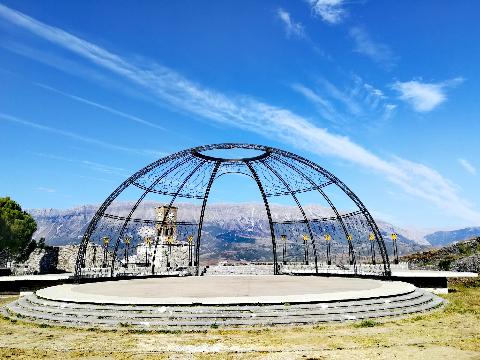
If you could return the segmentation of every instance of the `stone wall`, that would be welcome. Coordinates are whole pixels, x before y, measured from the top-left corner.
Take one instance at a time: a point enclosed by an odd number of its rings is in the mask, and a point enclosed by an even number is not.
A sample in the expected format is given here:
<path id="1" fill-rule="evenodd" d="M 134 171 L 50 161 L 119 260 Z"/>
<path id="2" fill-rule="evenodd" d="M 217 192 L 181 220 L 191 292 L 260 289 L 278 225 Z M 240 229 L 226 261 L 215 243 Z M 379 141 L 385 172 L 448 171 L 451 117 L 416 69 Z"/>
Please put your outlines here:
<path id="1" fill-rule="evenodd" d="M 59 246 L 58 257 L 57 270 L 67 272 L 74 272 L 75 268 L 75 264 L 79 246 L 77 245 L 69 245 L 65 246 Z"/>
<path id="2" fill-rule="evenodd" d="M 13 273 L 17 275 L 40 274 L 62 272 L 74 273 L 75 269 L 79 245 L 68 245 L 56 247 L 48 247 L 44 249 L 35 249 L 30 255 L 27 261 L 13 265 Z M 156 256 L 155 263 L 156 271 L 161 272 L 169 269 L 188 268 L 188 246 L 184 245 L 169 246 L 163 244 L 158 246 Z M 101 246 L 93 244 L 88 244 L 85 258 L 85 268 L 90 269 L 101 269 L 103 266 L 103 256 L 104 250 Z M 130 263 L 133 267 L 135 262 L 142 263 L 145 261 L 145 253 L 135 254 L 130 255 Z M 109 267 L 112 260 L 110 252 L 107 257 L 107 264 Z M 149 251 L 150 263 L 152 262 L 153 248 Z M 118 257 L 119 264 L 124 261 L 123 256 Z M 151 264 L 146 269 L 150 271 Z"/>
<path id="3" fill-rule="evenodd" d="M 58 247 L 59 249 L 57 270 L 67 272 L 74 272 L 79 248 L 79 245 L 67 245 Z M 100 245 L 90 244 L 87 247 L 85 255 L 85 267 L 99 267 L 102 265 L 103 257 L 103 249 Z"/>
<path id="4" fill-rule="evenodd" d="M 33 251 L 25 262 L 15 264 L 13 268 L 13 273 L 16 275 L 21 275 L 42 274 L 56 272 L 57 263 L 58 257 L 58 248 L 52 247 L 48 247 L 44 249 L 38 248 Z"/>

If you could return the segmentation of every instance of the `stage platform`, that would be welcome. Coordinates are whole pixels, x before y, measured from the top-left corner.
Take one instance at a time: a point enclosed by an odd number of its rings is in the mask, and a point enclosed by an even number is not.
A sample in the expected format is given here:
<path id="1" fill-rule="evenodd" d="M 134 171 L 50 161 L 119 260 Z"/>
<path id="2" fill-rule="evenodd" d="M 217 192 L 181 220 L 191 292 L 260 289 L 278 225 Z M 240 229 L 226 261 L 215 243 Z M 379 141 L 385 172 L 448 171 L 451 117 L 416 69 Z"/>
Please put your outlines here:
<path id="1" fill-rule="evenodd" d="M 356 321 L 366 319 L 403 316 L 432 310 L 442 305 L 444 301 L 435 295 L 404 282 L 338 277 L 300 276 L 278 276 L 225 276 L 135 279 L 79 284 L 66 284 L 43 289 L 33 294 L 22 297 L 0 310 L 6 317 L 39 324 L 114 329 L 121 327 L 130 327 L 139 329 L 186 330 L 206 329 L 214 327 L 230 328 L 240 327 L 315 324 L 329 322 Z"/>
<path id="2" fill-rule="evenodd" d="M 416 287 L 407 283 L 354 278 L 329 278 L 314 276 L 296 276 L 266 275 L 264 276 L 225 276 L 158 278 L 113 281 L 75 285 L 67 284 L 51 287 L 37 291 L 39 297 L 50 300 L 82 303 L 111 304 L 160 305 L 184 305 L 205 304 L 212 305 L 235 304 L 272 304 L 337 301 L 393 296 L 413 291 Z"/>

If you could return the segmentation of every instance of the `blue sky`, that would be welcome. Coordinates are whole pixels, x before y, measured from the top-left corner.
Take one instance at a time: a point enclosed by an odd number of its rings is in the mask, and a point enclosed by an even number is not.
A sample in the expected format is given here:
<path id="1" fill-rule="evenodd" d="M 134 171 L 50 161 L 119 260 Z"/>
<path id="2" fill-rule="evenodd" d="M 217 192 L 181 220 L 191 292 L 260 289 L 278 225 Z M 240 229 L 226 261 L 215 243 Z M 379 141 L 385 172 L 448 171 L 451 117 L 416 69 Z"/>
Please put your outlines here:
<path id="1" fill-rule="evenodd" d="M 399 225 L 432 228 L 480 225 L 479 155 L 480 29 L 477 25 L 480 3 L 472 1 L 355 1 L 329 0 L 281 1 L 101 1 L 0 1 L 0 191 L 14 198 L 27 208 L 61 207 L 100 202 L 131 173 L 162 156 L 192 146 L 223 142 L 259 143 L 286 149 L 315 161 L 338 176 L 355 191 L 376 216 Z M 252 200 L 247 186 L 244 190 L 216 200 Z"/>

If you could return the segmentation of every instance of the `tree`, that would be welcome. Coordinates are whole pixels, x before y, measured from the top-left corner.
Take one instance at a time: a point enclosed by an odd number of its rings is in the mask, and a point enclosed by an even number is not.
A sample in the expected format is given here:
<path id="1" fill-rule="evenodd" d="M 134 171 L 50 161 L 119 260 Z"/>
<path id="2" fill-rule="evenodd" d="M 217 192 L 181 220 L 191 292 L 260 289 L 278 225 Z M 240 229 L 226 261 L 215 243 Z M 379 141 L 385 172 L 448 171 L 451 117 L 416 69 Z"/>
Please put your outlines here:
<path id="1" fill-rule="evenodd" d="M 32 236 L 38 227 L 31 215 L 21 209 L 20 205 L 8 197 L 0 198 L 0 251 L 5 251 L 13 255 L 25 254 L 25 250 L 26 250 L 32 247 Z"/>

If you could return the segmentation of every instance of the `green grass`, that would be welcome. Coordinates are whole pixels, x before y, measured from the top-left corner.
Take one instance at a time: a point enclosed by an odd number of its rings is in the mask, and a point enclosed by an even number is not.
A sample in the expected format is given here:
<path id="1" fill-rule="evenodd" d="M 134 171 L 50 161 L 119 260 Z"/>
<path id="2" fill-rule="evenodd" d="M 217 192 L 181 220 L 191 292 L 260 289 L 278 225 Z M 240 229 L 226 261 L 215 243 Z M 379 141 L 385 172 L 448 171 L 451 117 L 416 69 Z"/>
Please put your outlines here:
<path id="1" fill-rule="evenodd" d="M 377 326 L 382 324 L 370 319 L 367 319 L 353 325 L 356 328 L 365 328 Z"/>

